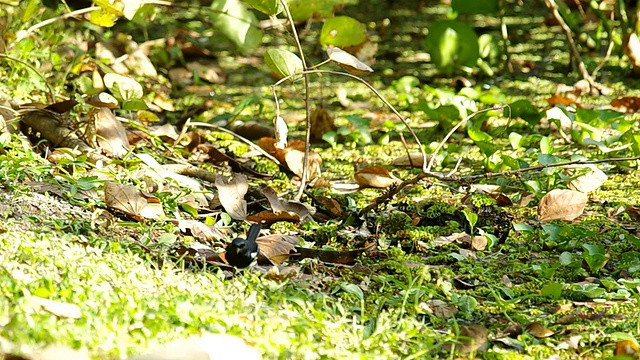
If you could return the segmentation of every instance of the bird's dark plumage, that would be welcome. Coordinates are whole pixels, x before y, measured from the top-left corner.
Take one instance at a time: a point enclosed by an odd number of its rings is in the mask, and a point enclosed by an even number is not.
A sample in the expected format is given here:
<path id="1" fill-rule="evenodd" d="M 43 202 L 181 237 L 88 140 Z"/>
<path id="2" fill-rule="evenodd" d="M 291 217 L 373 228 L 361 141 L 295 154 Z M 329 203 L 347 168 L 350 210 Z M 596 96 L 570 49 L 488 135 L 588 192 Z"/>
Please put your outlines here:
<path id="1" fill-rule="evenodd" d="M 246 238 L 235 238 L 227 247 L 225 256 L 228 263 L 237 268 L 245 268 L 247 267 L 256 260 L 259 250 L 256 240 L 262 227 L 262 224 L 252 224 L 247 234 Z"/>

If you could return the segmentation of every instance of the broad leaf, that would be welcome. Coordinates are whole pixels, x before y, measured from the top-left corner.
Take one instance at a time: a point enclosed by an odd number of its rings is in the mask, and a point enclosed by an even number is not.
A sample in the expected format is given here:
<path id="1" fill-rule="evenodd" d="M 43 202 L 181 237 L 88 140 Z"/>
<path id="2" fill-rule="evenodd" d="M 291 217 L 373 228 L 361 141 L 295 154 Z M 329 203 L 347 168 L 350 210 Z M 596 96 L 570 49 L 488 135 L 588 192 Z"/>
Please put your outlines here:
<path id="1" fill-rule="evenodd" d="M 274 74 L 280 78 L 283 78 L 303 71 L 303 64 L 301 59 L 295 54 L 287 50 L 275 48 L 270 48 L 265 53 L 264 62 Z"/>
<path id="2" fill-rule="evenodd" d="M 257 10 L 269 16 L 276 15 L 283 11 L 283 8 L 281 0 L 242 0 L 247 4 Z"/>
<path id="3" fill-rule="evenodd" d="M 366 26 L 357 20 L 347 16 L 337 16 L 326 20 L 321 30 L 320 43 L 324 46 L 328 46 L 332 45 L 338 47 L 344 47 L 357 45 L 363 43 L 366 39 Z"/>
<path id="4" fill-rule="evenodd" d="M 237 0 L 216 0 L 211 4 L 212 14 L 212 20 L 216 28 L 220 31 L 237 46 L 244 51 L 254 49 L 260 45 L 262 38 L 262 33 L 257 26 L 258 21 L 254 13 L 247 8 L 246 5 Z"/>

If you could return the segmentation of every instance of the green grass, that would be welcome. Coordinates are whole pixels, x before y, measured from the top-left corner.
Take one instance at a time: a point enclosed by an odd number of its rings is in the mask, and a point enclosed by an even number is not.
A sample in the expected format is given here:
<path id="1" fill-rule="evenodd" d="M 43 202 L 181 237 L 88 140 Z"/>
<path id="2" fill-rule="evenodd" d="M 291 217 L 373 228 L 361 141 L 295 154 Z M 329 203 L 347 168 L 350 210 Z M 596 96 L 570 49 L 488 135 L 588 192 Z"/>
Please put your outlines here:
<path id="1" fill-rule="evenodd" d="M 2 351 L 20 351 L 40 348 L 45 343 L 89 348 L 92 355 L 113 358 L 141 351 L 149 346 L 203 332 L 226 333 L 240 336 L 259 349 L 267 359 L 314 359 L 319 358 L 372 359 L 433 352 L 434 332 L 420 320 L 406 317 L 395 308 L 375 314 L 375 328 L 364 322 L 340 296 L 314 291 L 315 287 L 338 287 L 345 280 L 313 278 L 291 282 L 275 282 L 248 272 L 230 280 L 224 280 L 222 274 L 214 270 L 176 268 L 170 261 L 159 267 L 114 243 L 102 242 L 103 247 L 94 247 L 81 237 L 68 234 L 58 234 L 44 227 L 33 231 L 14 232 L 8 229 L 0 237 L 0 265 L 4 274 L 0 279 L 0 302 L 3 336 L 16 346 Z M 79 306 L 82 315 L 76 319 L 59 317 L 45 310 L 34 300 L 36 296 Z M 366 306 L 364 313 L 377 311 Z"/>

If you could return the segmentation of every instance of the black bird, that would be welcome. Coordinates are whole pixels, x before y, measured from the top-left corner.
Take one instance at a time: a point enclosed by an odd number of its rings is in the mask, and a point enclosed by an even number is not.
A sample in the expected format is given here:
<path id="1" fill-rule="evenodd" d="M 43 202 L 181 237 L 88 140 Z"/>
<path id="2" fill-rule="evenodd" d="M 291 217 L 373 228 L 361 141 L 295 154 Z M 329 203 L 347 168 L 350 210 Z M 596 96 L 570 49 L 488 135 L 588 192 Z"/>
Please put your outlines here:
<path id="1" fill-rule="evenodd" d="M 259 250 L 256 240 L 262 227 L 262 224 L 252 224 L 245 238 L 247 239 L 239 237 L 235 239 L 227 246 L 225 256 L 228 263 L 237 268 L 245 268 L 252 264 L 257 258 Z"/>

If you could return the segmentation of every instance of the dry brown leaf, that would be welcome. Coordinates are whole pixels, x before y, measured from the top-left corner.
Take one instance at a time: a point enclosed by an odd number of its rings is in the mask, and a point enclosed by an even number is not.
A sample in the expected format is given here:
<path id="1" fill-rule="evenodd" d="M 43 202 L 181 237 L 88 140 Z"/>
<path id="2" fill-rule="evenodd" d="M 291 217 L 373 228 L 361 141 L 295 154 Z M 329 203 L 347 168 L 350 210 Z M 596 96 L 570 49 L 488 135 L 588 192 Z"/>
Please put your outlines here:
<path id="1" fill-rule="evenodd" d="M 336 218 L 341 218 L 344 214 L 344 210 L 338 201 L 332 198 L 327 197 L 323 196 L 317 196 L 315 199 L 326 208 L 330 215 Z"/>
<path id="2" fill-rule="evenodd" d="M 141 48 L 138 48 L 128 54 L 124 61 L 125 65 L 135 74 L 140 76 L 154 79 L 157 78 L 157 72 L 153 63 L 145 53 L 145 50 Z M 137 47 L 138 45 L 130 41 L 130 47 L 133 43 L 133 46 Z"/>
<path id="3" fill-rule="evenodd" d="M 562 105 L 567 106 L 578 103 L 575 99 L 571 99 L 571 98 L 556 94 L 555 94 L 546 100 L 551 105 Z"/>
<path id="4" fill-rule="evenodd" d="M 273 213 L 276 214 L 284 213 L 297 215 L 299 219 L 303 221 L 310 220 L 312 215 L 315 213 L 315 208 L 299 202 L 280 199 L 277 194 L 273 189 L 269 187 L 262 188 L 262 192 L 265 196 L 269 202 Z"/>
<path id="5" fill-rule="evenodd" d="M 260 223 L 265 225 L 269 225 L 281 221 L 297 223 L 300 221 L 300 217 L 294 213 L 285 213 L 287 212 L 274 213 L 270 211 L 265 210 L 248 216 L 245 220 L 252 223 Z"/>
<path id="6" fill-rule="evenodd" d="M 113 182 L 106 182 L 104 189 L 104 200 L 107 207 L 120 211 L 137 221 L 142 221 L 146 219 L 158 220 L 165 216 L 160 200 L 156 197 L 141 191 L 130 185 L 125 185 Z"/>
<path id="7" fill-rule="evenodd" d="M 625 112 L 638 112 L 640 109 L 640 97 L 631 96 L 629 97 L 619 97 L 610 101 L 610 105 L 620 111 Z"/>
<path id="8" fill-rule="evenodd" d="M 450 235 L 446 236 L 441 236 L 435 239 L 434 242 L 435 245 L 442 245 L 449 244 L 454 242 L 461 243 L 465 243 L 469 241 L 471 239 L 469 235 L 464 232 L 460 232 L 462 233 L 454 233 Z"/>
<path id="9" fill-rule="evenodd" d="M 599 188 L 608 179 L 607 175 L 595 166 L 590 166 L 591 170 L 589 172 L 574 179 L 567 185 L 570 189 L 578 191 L 584 193 L 588 193 L 593 191 Z"/>
<path id="10" fill-rule="evenodd" d="M 172 140 L 177 140 L 179 136 L 179 135 L 174 126 L 170 124 L 167 123 L 160 126 L 154 127 L 151 128 L 150 134 L 160 137 L 164 137 L 168 138 Z"/>
<path id="11" fill-rule="evenodd" d="M 541 324 L 538 322 L 533 322 L 526 326 L 526 328 L 527 332 L 531 334 L 533 336 L 537 338 L 544 338 L 552 336 L 555 334 L 552 330 L 546 328 Z"/>
<path id="12" fill-rule="evenodd" d="M 418 152 L 411 153 L 402 155 L 393 160 L 392 165 L 397 166 L 410 166 L 418 168 L 421 168 L 423 164 L 423 159 L 422 153 Z M 427 164 L 431 159 L 431 156 L 427 155 L 426 160 Z"/>
<path id="13" fill-rule="evenodd" d="M 216 66 L 210 64 L 206 65 L 201 64 L 197 62 L 190 62 L 186 64 L 187 70 L 193 74 L 194 72 L 200 78 L 214 84 L 223 84 L 226 80 L 226 75 L 222 69 Z"/>
<path id="14" fill-rule="evenodd" d="M 284 267 L 278 266 L 272 266 L 264 275 L 265 278 L 270 280 L 277 281 L 283 281 L 294 278 L 298 277 L 300 274 L 300 268 L 296 266 L 288 266 Z"/>
<path id="15" fill-rule="evenodd" d="M 334 62 L 343 69 L 350 74 L 358 76 L 361 76 L 369 74 L 373 72 L 373 69 L 363 62 L 359 60 L 356 57 L 341 49 L 336 47 L 332 47 L 326 50 L 330 60 Z"/>
<path id="16" fill-rule="evenodd" d="M 106 155 L 118 158 L 124 157 L 129 151 L 129 144 L 126 131 L 124 127 L 109 108 L 105 107 L 101 107 L 97 112 L 93 114 L 93 119 L 95 126 L 96 141 L 99 147 Z"/>
<path id="17" fill-rule="evenodd" d="M 324 107 L 321 106 L 314 109 L 310 115 L 311 129 L 311 141 L 321 141 L 324 134 L 329 132 L 336 131 L 336 127 L 333 118 Z"/>
<path id="18" fill-rule="evenodd" d="M 538 207 L 538 215 L 540 221 L 545 222 L 557 219 L 570 221 L 575 219 L 581 215 L 587 203 L 588 198 L 586 194 L 573 190 L 554 189 L 548 193 L 542 198 Z"/>
<path id="19" fill-rule="evenodd" d="M 224 179 L 221 175 L 216 177 L 215 185 L 218 191 L 219 201 L 227 213 L 235 220 L 244 220 L 247 215 L 247 202 L 243 199 L 248 190 L 248 184 L 246 175 L 235 173 L 228 179 Z"/>
<path id="20" fill-rule="evenodd" d="M 364 168 L 360 170 L 354 174 L 355 181 L 363 188 L 367 187 L 380 188 L 386 188 L 394 184 L 398 184 L 402 181 L 398 179 L 391 175 L 387 169 L 381 166 L 370 166 Z"/>
<path id="21" fill-rule="evenodd" d="M 188 220 L 182 219 L 178 221 L 178 228 L 184 233 L 189 233 L 195 238 L 199 240 L 208 242 L 215 241 L 219 241 L 225 239 L 226 235 L 219 229 L 213 226 L 207 225 L 199 221 L 193 220 Z"/>
<path id="22" fill-rule="evenodd" d="M 254 121 L 237 121 L 230 124 L 230 129 L 234 132 L 241 136 L 250 140 L 257 140 L 263 138 L 267 138 L 275 136 L 273 127 Z"/>
<path id="23" fill-rule="evenodd" d="M 421 307 L 428 312 L 440 318 L 445 319 L 449 319 L 456 315 L 458 311 L 457 307 L 454 305 L 438 299 L 431 299 L 433 300 L 428 300 L 424 303 L 421 304 Z"/>
<path id="24" fill-rule="evenodd" d="M 264 256 L 270 262 L 274 265 L 280 265 L 290 257 L 292 251 L 295 251 L 295 245 L 301 241 L 297 237 L 289 235 L 277 234 L 268 235 L 260 237 L 255 241 L 259 244 L 260 256 Z"/>
<path id="25" fill-rule="evenodd" d="M 459 343 L 455 344 L 448 344 L 444 347 L 449 351 L 453 346 L 458 351 L 465 354 L 474 352 L 485 351 L 488 347 L 488 335 L 489 333 L 487 329 L 481 325 L 475 324 L 469 325 L 460 325 Z"/>
<path id="26" fill-rule="evenodd" d="M 305 144 L 303 141 L 295 140 L 288 144 L 288 146 L 283 150 L 284 158 L 284 162 L 291 171 L 297 176 L 302 177 L 302 174 L 304 166 L 304 148 Z M 321 169 L 322 159 L 319 154 L 310 149 L 309 154 L 307 170 L 307 180 L 310 181 L 320 176 L 321 174 Z"/>

